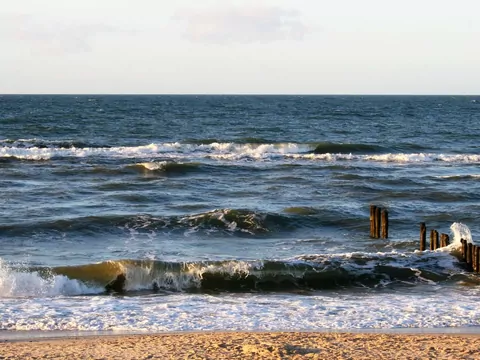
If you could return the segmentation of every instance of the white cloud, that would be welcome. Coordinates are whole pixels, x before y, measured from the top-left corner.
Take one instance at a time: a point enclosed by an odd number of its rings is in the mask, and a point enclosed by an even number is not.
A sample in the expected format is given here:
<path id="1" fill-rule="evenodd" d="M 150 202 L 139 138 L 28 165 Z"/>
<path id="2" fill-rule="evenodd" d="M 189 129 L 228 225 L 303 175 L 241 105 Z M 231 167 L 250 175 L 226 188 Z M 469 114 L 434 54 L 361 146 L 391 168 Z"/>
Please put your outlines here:
<path id="1" fill-rule="evenodd" d="M 25 46 L 29 47 L 31 51 L 35 52 L 74 53 L 91 51 L 93 39 L 99 35 L 118 31 L 118 29 L 104 24 L 67 22 L 65 19 L 61 21 L 54 18 L 43 17 L 23 14 L 0 14 L 0 37 L 16 41 Z"/>
<path id="2" fill-rule="evenodd" d="M 308 33 L 309 29 L 302 21 L 299 12 L 275 7 L 252 6 L 254 7 L 228 7 L 212 9 L 193 9 L 178 11 L 174 19 L 180 21 L 184 27 L 184 36 L 193 42 L 221 44 L 240 43 L 266 43 L 283 40 L 301 40 Z"/>

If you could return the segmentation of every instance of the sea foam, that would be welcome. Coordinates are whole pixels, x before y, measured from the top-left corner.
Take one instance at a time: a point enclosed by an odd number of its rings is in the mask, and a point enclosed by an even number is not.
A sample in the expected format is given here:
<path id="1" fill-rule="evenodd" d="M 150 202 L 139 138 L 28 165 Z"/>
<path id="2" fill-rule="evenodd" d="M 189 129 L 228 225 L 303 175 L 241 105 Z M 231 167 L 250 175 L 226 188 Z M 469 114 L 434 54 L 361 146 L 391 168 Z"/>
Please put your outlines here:
<path id="1" fill-rule="evenodd" d="M 465 240 L 469 243 L 474 243 L 472 237 L 470 229 L 465 225 L 461 223 L 456 222 L 452 224 L 450 228 L 452 232 L 453 236 L 453 240 L 451 246 L 456 248 L 460 248 L 461 246 L 461 239 Z"/>
<path id="2" fill-rule="evenodd" d="M 480 154 L 454 154 L 412 153 L 356 154 L 348 153 L 313 153 L 314 145 L 294 143 L 252 144 L 224 143 L 194 144 L 176 142 L 168 143 L 154 143 L 138 146 L 94 147 L 58 147 L 54 143 L 49 146 L 35 146 L 5 142 L 5 146 L 0 146 L 0 158 L 13 158 L 37 161 L 57 158 L 74 157 L 82 158 L 87 157 L 123 158 L 138 159 L 153 159 L 160 158 L 190 160 L 208 159 L 226 161 L 286 161 L 293 160 L 316 161 L 349 161 L 395 163 L 429 163 L 436 162 L 459 163 L 480 163 Z"/>
<path id="3" fill-rule="evenodd" d="M 13 268 L 0 258 L 0 298 L 37 297 L 45 297 L 71 295 L 101 293 L 104 289 L 97 286 L 88 286 L 81 281 L 69 279 L 68 277 L 62 275 L 42 276 L 37 272 L 22 271 L 22 268 Z"/>
<path id="4" fill-rule="evenodd" d="M 272 294 L 267 297 L 263 294 L 185 294 L 155 295 L 143 297 L 89 296 L 71 297 L 49 299 L 29 298 L 21 302 L 5 299 L 0 304 L 0 330 L 39 330 L 146 331 L 154 332 L 171 331 L 295 331 L 410 328 L 435 328 L 480 326 L 480 310 L 476 301 L 480 293 L 478 289 L 472 288 L 462 291 L 440 288 L 434 288 L 420 296 L 416 291 L 406 288 L 401 292 L 370 293 L 359 290 L 355 293 L 343 292 L 290 296 Z"/>

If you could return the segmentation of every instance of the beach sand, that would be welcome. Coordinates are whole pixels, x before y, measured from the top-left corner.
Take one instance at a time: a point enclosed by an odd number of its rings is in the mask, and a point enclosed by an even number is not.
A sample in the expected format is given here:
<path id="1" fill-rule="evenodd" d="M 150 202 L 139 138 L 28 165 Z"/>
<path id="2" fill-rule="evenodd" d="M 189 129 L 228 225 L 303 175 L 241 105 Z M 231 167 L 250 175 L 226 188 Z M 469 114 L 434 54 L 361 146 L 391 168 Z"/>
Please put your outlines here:
<path id="1" fill-rule="evenodd" d="M 0 359 L 217 359 L 398 359 L 480 359 L 480 337 L 477 333 L 473 335 L 405 334 L 377 333 L 341 333 L 287 332 L 272 333 L 252 332 L 216 332 L 212 333 L 193 333 L 148 335 L 102 336 L 42 339 L 4 340 L 0 342 Z"/>

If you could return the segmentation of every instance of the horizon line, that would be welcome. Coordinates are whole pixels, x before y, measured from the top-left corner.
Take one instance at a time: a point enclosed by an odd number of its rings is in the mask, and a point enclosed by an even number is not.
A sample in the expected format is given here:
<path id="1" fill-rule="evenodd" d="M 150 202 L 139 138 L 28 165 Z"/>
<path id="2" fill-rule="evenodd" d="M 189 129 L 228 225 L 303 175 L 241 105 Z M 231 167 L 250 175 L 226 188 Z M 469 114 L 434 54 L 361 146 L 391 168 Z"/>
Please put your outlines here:
<path id="1" fill-rule="evenodd" d="M 480 93 L 476 94 L 470 93 L 441 93 L 437 94 L 433 93 L 0 93 L 0 96 L 480 96 Z"/>

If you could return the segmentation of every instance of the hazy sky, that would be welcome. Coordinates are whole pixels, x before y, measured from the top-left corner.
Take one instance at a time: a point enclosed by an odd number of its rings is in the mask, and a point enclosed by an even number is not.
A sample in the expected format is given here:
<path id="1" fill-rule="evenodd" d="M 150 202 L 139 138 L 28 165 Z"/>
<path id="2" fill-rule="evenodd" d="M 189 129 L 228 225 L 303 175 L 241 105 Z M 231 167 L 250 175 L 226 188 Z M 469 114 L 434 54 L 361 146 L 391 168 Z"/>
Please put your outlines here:
<path id="1" fill-rule="evenodd" d="M 258 0 L 175 0 L 3 0 L 0 9 L 0 93 L 188 93 L 389 94 L 480 94 L 480 0 Z"/>

